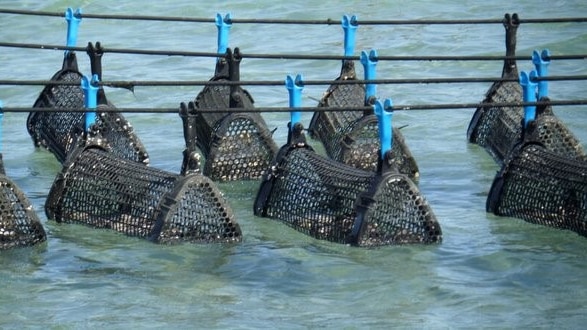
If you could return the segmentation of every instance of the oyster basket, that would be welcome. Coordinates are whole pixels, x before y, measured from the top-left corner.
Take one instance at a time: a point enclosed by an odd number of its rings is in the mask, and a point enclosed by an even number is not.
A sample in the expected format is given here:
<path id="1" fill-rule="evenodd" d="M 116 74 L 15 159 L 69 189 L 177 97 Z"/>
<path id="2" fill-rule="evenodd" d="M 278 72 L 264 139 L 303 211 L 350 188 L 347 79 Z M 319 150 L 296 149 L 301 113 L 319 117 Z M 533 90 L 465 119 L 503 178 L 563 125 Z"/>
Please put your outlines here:
<path id="1" fill-rule="evenodd" d="M 309 126 L 309 132 L 311 137 L 322 142 L 328 156 L 333 159 L 360 169 L 375 171 L 378 163 L 378 153 L 380 149 L 377 117 L 370 112 L 366 113 L 359 111 L 320 111 L 314 113 Z M 365 104 L 365 87 L 360 84 L 332 84 L 319 102 L 318 107 L 332 107 L 363 108 Z M 416 161 L 408 147 L 399 128 L 392 127 L 394 143 L 391 150 L 392 160 L 397 166 L 400 172 L 415 180 L 419 175 L 419 169 Z M 341 71 L 341 75 L 335 80 L 356 80 L 354 61 L 344 61 Z"/>
<path id="2" fill-rule="evenodd" d="M 572 230 L 583 236 L 587 236 L 587 161 L 563 156 L 547 149 L 544 145 L 534 142 L 528 142 L 515 148 L 493 181 L 486 204 L 487 211 L 500 216 L 506 216 L 519 218 L 528 222 L 556 228 Z"/>
<path id="3" fill-rule="evenodd" d="M 0 155 L 0 250 L 13 249 L 11 248 L 32 246 L 42 242 L 46 241 L 46 233 L 39 219 L 30 202 L 26 196 L 22 191 L 5 173 L 1 153 Z"/>
<path id="4" fill-rule="evenodd" d="M 540 98 L 543 103 L 536 108 L 536 118 L 528 124 L 522 133 L 522 141 L 531 141 L 539 143 L 549 151 L 560 156 L 581 161 L 587 161 L 587 153 L 579 140 L 558 117 L 554 115 L 548 97 Z"/>
<path id="5" fill-rule="evenodd" d="M 84 108 L 84 93 L 81 87 L 81 82 L 83 75 L 79 72 L 75 52 L 69 52 L 65 56 L 62 68 L 50 80 L 57 82 L 67 82 L 74 83 L 74 85 L 50 84 L 45 86 L 33 106 L 40 111 L 30 112 L 27 121 L 27 129 L 36 147 L 42 147 L 52 152 L 60 163 L 64 163 L 67 157 L 76 146 L 78 141 L 84 133 L 84 113 L 78 110 Z M 148 163 L 148 154 L 140 140 L 134 132 L 131 124 L 118 112 L 114 112 L 115 108 L 106 98 L 104 91 L 100 86 L 98 94 L 97 118 L 94 129 L 99 130 L 103 138 L 109 141 L 111 151 L 123 158 L 141 162 Z M 98 42 L 96 48 L 90 42 L 87 48 L 92 64 L 92 73 L 101 78 L 101 58 L 103 51 Z M 66 108 L 73 110 L 70 112 L 43 111 L 44 108 Z"/>
<path id="6" fill-rule="evenodd" d="M 97 228 L 109 228 L 130 236 L 145 238 L 160 243 L 195 242 L 238 242 L 242 240 L 241 230 L 228 203 L 216 186 L 210 179 L 197 172 L 198 163 L 195 151 L 191 150 L 187 140 L 181 175 L 150 167 L 138 162 L 120 158 L 108 151 L 99 144 L 100 139 L 93 137 L 85 147 L 76 149 L 54 181 L 47 199 L 45 210 L 48 218 L 61 222 L 82 224 Z M 189 119 L 186 114 L 186 108 L 182 105 L 182 115 L 184 126 L 193 128 L 193 110 Z M 186 133 L 187 138 L 192 133 Z"/>
<path id="7" fill-rule="evenodd" d="M 266 123 L 260 114 L 254 111 L 246 112 L 241 110 L 233 112 L 211 112 L 199 111 L 197 117 L 197 145 L 205 159 L 202 173 L 216 181 L 253 180 L 261 179 L 278 149 L 268 128 Z M 248 109 L 254 109 L 253 99 L 247 91 L 236 85 L 221 85 L 211 84 L 205 86 L 195 99 L 196 109 L 225 109 L 229 108 Z M 234 54 L 229 47 L 227 53 L 227 60 L 221 59 L 217 62 L 215 75 L 210 81 L 239 81 L 239 67 L 241 58 L 237 47 Z"/>
<path id="8" fill-rule="evenodd" d="M 521 138 L 522 130 L 521 124 L 524 117 L 524 109 L 520 106 L 512 106 L 502 107 L 487 105 L 476 109 L 467 131 L 467 137 L 469 142 L 477 144 L 485 149 L 498 164 L 502 164 L 504 159 Z M 482 103 L 490 104 L 523 102 L 522 88 L 518 80 L 518 71 L 515 59 L 505 59 L 501 77 L 505 79 L 515 79 L 515 81 L 499 81 L 492 84 Z M 510 15 L 506 13 L 503 23 L 506 33 L 505 37 L 506 51 L 506 56 L 514 58 L 516 49 L 516 35 L 520 22 L 517 14 Z"/>
<path id="9" fill-rule="evenodd" d="M 270 170 L 265 176 L 258 190 L 254 206 L 255 215 L 279 220 L 299 231 L 315 238 L 345 244 L 370 247 L 397 244 L 422 243 L 436 243 L 442 241 L 442 230 L 431 208 L 411 179 L 398 171 L 391 159 L 391 153 L 387 151 L 377 171 L 362 170 L 329 158 L 316 154 L 306 142 L 303 132 L 303 124 L 295 123 L 291 129 L 287 144 L 282 147 L 276 157 Z"/>

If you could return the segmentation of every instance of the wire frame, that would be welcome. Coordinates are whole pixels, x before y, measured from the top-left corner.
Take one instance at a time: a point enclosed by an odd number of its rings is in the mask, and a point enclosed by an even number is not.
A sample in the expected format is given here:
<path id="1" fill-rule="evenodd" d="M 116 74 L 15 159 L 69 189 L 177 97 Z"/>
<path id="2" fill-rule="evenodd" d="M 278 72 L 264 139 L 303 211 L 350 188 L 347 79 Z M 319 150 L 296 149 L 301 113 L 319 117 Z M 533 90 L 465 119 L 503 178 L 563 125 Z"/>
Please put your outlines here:
<path id="1" fill-rule="evenodd" d="M 58 222 L 78 223 L 97 228 L 108 228 L 132 236 L 143 238 L 162 243 L 192 242 L 196 243 L 211 242 L 238 242 L 242 240 L 241 230 L 228 203 L 211 180 L 195 172 L 186 176 L 167 172 L 136 162 L 119 158 L 98 145 L 89 145 L 75 151 L 53 183 L 45 207 L 47 217 Z"/>

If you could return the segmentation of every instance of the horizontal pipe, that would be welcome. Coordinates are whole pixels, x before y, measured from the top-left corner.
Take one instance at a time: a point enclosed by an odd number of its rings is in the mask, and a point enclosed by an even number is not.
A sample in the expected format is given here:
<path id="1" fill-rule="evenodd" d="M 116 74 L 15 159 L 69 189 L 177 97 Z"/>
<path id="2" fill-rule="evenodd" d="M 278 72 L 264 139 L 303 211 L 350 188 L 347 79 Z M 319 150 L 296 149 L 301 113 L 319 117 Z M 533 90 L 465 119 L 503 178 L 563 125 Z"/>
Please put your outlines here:
<path id="1" fill-rule="evenodd" d="M 489 103 L 465 103 L 443 104 L 432 104 L 394 105 L 392 110 L 397 111 L 430 110 L 476 109 L 482 107 L 521 107 L 529 105 L 533 105 L 538 106 L 543 105 L 562 106 L 583 105 L 587 104 L 587 99 L 579 99 L 575 100 L 558 100 L 530 102 Z M 203 113 L 250 113 L 255 112 L 259 113 L 268 112 L 291 112 L 291 107 L 258 107 L 253 109 L 243 108 L 200 108 L 196 110 Z M 102 112 L 139 113 L 178 113 L 179 107 L 174 108 L 107 108 L 98 110 Z M 77 109 L 71 108 L 42 108 L 20 107 L 3 107 L 0 111 L 5 112 L 84 112 L 88 109 L 82 108 Z M 325 112 L 329 111 L 333 112 L 350 111 L 364 111 L 372 109 L 369 105 L 362 107 L 302 107 L 296 108 L 297 111 L 304 112 Z"/>
<path id="2" fill-rule="evenodd" d="M 488 19 L 425 19 L 403 20 L 360 20 L 358 24 L 365 25 L 449 25 L 462 24 L 466 25 L 471 24 L 503 24 L 503 18 Z M 81 17 L 89 19 L 106 19 L 129 20 L 162 21 L 185 22 L 210 23 L 214 23 L 214 18 L 175 17 L 171 16 L 137 15 L 111 14 L 92 14 L 84 13 Z M 311 25 L 340 25 L 340 19 L 305 20 L 295 19 L 242 19 L 232 19 L 232 23 L 245 24 L 288 24 Z M 520 23 L 524 24 L 535 23 L 533 24 L 554 23 L 580 23 L 587 22 L 587 17 L 560 17 L 558 18 L 541 18 L 519 19 Z M 13 14 L 39 16 L 64 17 L 62 12 L 35 11 L 27 10 L 4 9 L 0 8 L 0 14 Z"/>
<path id="3" fill-rule="evenodd" d="M 378 55 L 377 60 L 382 61 L 493 61 L 514 60 L 529 61 L 532 59 L 531 55 L 525 56 L 499 56 L 485 55 L 463 56 L 442 56 L 438 55 L 428 56 L 392 56 Z M 181 51 L 159 50 L 130 49 L 110 48 L 103 48 L 104 53 L 138 54 L 145 55 L 178 56 L 207 57 L 222 57 L 225 55 L 215 52 L 201 52 Z M 249 54 L 241 52 L 242 58 L 263 59 L 291 59 L 314 60 L 360 60 L 359 56 L 330 55 L 310 54 Z M 6 42 L 0 42 L 0 47 L 22 48 L 48 50 L 65 50 L 85 52 L 87 47 L 71 47 L 60 45 L 34 44 Z M 587 59 L 587 54 L 567 54 L 565 55 L 554 55 L 550 56 L 549 60 L 583 60 Z"/>
<path id="4" fill-rule="evenodd" d="M 518 78 L 484 77 L 454 77 L 450 78 L 422 78 L 400 79 L 346 80 L 312 80 L 304 81 L 304 85 L 340 85 L 371 84 L 421 84 L 444 83 L 485 83 L 508 82 L 517 82 Z M 101 81 L 96 84 L 106 87 L 123 88 L 131 89 L 140 86 L 213 86 L 217 85 L 226 86 L 236 85 L 259 86 L 278 86 L 283 84 L 283 81 L 273 80 L 245 81 L 226 81 L 222 80 L 216 81 L 202 80 L 152 81 L 147 80 L 143 81 Z M 41 85 L 78 85 L 78 82 L 66 81 L 38 80 L 0 80 L 0 85 L 30 86 Z M 574 81 L 587 80 L 587 75 L 565 75 L 561 76 L 536 77 L 534 81 Z"/>

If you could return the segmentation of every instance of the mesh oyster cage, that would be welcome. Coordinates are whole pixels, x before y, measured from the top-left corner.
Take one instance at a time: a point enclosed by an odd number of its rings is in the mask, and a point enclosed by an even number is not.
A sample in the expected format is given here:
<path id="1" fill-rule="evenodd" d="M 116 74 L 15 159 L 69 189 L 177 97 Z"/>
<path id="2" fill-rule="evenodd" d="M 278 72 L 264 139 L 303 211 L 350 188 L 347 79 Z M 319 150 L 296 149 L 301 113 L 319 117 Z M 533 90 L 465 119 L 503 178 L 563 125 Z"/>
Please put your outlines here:
<path id="1" fill-rule="evenodd" d="M 359 169 L 317 154 L 306 143 L 302 133 L 303 125 L 296 123 L 287 144 L 282 147 L 275 159 L 270 172 L 266 174 L 258 190 L 254 206 L 255 215 L 279 220 L 291 227 L 314 238 L 358 246 L 371 247 L 396 244 L 419 243 L 437 243 L 442 241 L 442 230 L 431 208 L 411 179 L 405 175 L 398 172 L 390 158 L 390 152 L 386 152 L 386 161 L 380 162 L 380 170 L 376 172 Z"/>
<path id="2" fill-rule="evenodd" d="M 58 222 L 79 223 L 98 228 L 109 228 L 127 235 L 139 237 L 162 243 L 189 242 L 235 242 L 241 240 L 240 226 L 234 220 L 232 211 L 212 181 L 202 175 L 195 173 L 183 176 L 147 166 L 143 164 L 118 158 L 99 146 L 90 145 L 76 151 L 80 153 L 69 160 L 53 183 L 45 206 L 47 217 Z"/>
<path id="3" fill-rule="evenodd" d="M 196 139 L 197 145 L 205 159 L 204 167 L 202 173 L 214 180 L 222 181 L 245 180 L 257 180 L 261 178 L 278 149 L 266 124 L 260 113 L 256 112 L 211 112 L 199 111 L 197 118 L 197 134 Z M 196 109 L 221 109 L 231 108 L 254 109 L 254 100 L 246 90 L 236 85 L 222 85 L 213 84 L 205 86 L 195 99 Z M 215 74 L 211 81 L 239 81 L 239 68 L 241 57 L 237 47 L 234 53 L 228 47 L 226 59 L 219 59 L 216 66 Z"/>
<path id="4" fill-rule="evenodd" d="M 161 243 L 194 242 L 238 242 L 242 240 L 241 230 L 228 203 L 213 181 L 197 172 L 199 166 L 195 151 L 190 148 L 194 145 L 186 138 L 193 136 L 194 132 L 184 132 L 186 139 L 186 147 L 181 175 L 150 167 L 144 164 L 118 157 L 105 149 L 100 143 L 100 139 L 88 138 L 88 144 L 81 148 L 76 148 L 53 183 L 47 198 L 45 209 L 48 218 L 58 222 L 78 223 L 97 228 L 109 228 L 127 235 L 144 238 Z M 182 105 L 181 114 L 185 127 L 194 128 L 193 123 L 194 111 L 185 114 L 187 108 Z M 193 111 L 193 103 L 189 108 Z"/>
<path id="5" fill-rule="evenodd" d="M 587 153 L 579 140 L 558 117 L 554 115 L 550 101 L 549 97 L 544 97 L 539 100 L 543 103 L 536 108 L 536 117 L 533 121 L 529 122 L 527 127 L 523 129 L 521 141 L 529 141 L 538 142 L 548 150 L 558 155 L 580 161 L 587 161 Z"/>
<path id="6" fill-rule="evenodd" d="M 528 222 L 555 228 L 572 230 L 583 236 L 587 236 L 587 161 L 563 156 L 548 149 L 540 143 L 532 142 L 527 142 L 516 147 L 510 155 L 494 179 L 487 199 L 486 210 L 499 216 L 508 216 L 522 219 Z"/>
<path id="7" fill-rule="evenodd" d="M 322 142 L 328 156 L 333 159 L 357 168 L 374 171 L 377 167 L 378 159 L 378 152 L 380 148 L 377 118 L 371 113 L 364 113 L 360 111 L 320 111 L 314 113 L 309 126 L 309 132 L 311 137 Z M 319 102 L 318 107 L 337 107 L 360 108 L 365 106 L 365 88 L 360 84 L 332 84 Z M 416 161 L 408 147 L 399 128 L 393 126 L 392 131 L 394 142 L 391 150 L 393 162 L 397 165 L 400 172 L 415 180 L 419 175 L 419 169 Z M 335 80 L 356 80 L 354 61 L 344 61 L 342 67 L 340 76 Z"/>
<path id="8" fill-rule="evenodd" d="M 491 106 L 478 108 L 471 121 L 467 134 L 470 142 L 475 142 L 486 149 L 498 164 L 502 165 L 504 160 L 514 147 L 522 141 L 529 140 L 540 143 L 548 149 L 562 156 L 583 159 L 587 157 L 580 142 L 559 118 L 555 116 L 547 96 L 540 97 L 541 104 L 536 107 L 535 114 L 526 114 L 526 107 L 505 107 Z M 500 81 L 493 84 L 488 93 L 484 103 L 509 103 L 534 100 L 535 88 L 536 84 L 526 80 L 523 85 L 517 80 L 518 72 L 515 60 L 505 59 L 502 78 L 513 78 L 517 81 Z M 515 34 L 520 21 L 515 13 L 511 18 L 508 14 L 503 22 L 506 29 L 506 56 L 515 56 Z M 536 50 L 533 56 L 533 62 L 541 72 L 549 61 L 544 62 Z M 532 128 L 523 128 L 532 121 Z M 549 56 L 547 50 L 541 56 Z M 529 77 L 524 71 L 522 76 Z M 543 90 L 537 94 L 546 94 Z"/>
<path id="9" fill-rule="evenodd" d="M 46 233 L 39 218 L 33 208 L 29 200 L 19 187 L 9 178 L 5 174 L 1 153 L 0 156 L 0 250 L 13 249 L 11 248 L 32 246 L 42 242 L 46 241 Z"/>
<path id="10" fill-rule="evenodd" d="M 64 162 L 84 133 L 84 113 L 78 110 L 84 108 L 84 94 L 80 85 L 83 75 L 79 72 L 75 52 L 69 52 L 65 56 L 62 68 L 50 80 L 58 82 L 69 82 L 74 85 L 52 84 L 45 86 L 33 106 L 41 111 L 30 112 L 27 121 L 27 129 L 36 147 L 43 147 L 53 153 L 60 163 Z M 110 142 L 110 150 L 119 156 L 128 159 L 148 163 L 148 153 L 140 140 L 133 130 L 132 126 L 121 113 L 113 111 L 115 107 L 107 101 L 104 91 L 100 88 L 98 95 L 97 118 L 94 129 L 99 130 L 103 138 Z M 103 51 L 98 42 L 96 48 L 89 42 L 87 50 L 91 59 L 93 74 L 101 75 L 101 57 Z M 55 108 L 73 109 L 71 112 L 42 111 L 43 108 Z"/>
<path id="11" fill-rule="evenodd" d="M 467 137 L 469 142 L 477 144 L 485 149 L 498 164 L 502 164 L 504 159 L 520 139 L 522 132 L 521 123 L 524 117 L 524 109 L 520 106 L 499 107 L 489 105 L 477 108 L 472 118 L 467 131 Z M 516 61 L 512 58 L 505 58 L 501 78 L 506 79 L 516 79 L 516 81 L 499 81 L 492 84 L 482 103 L 490 104 L 523 102 L 521 83 L 517 82 L 518 72 Z M 520 22 L 517 14 L 510 15 L 506 13 L 503 23 L 506 31 L 505 40 L 507 57 L 515 57 L 516 35 Z"/>

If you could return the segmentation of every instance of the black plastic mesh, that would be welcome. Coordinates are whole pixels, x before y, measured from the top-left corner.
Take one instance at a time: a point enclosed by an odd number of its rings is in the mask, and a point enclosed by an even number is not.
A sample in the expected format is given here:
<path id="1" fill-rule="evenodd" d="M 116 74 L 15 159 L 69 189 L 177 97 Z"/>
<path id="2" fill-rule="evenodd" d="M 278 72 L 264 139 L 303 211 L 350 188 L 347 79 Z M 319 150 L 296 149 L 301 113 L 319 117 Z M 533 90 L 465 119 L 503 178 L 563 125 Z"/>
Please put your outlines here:
<path id="1" fill-rule="evenodd" d="M 329 157 L 345 164 L 361 169 L 372 171 L 376 170 L 379 156 L 380 142 L 377 117 L 373 115 L 362 115 L 357 112 L 319 112 L 314 127 L 311 131 L 316 138 L 322 142 Z M 416 161 L 408 147 L 399 128 L 393 126 L 392 130 L 393 142 L 391 150 L 393 160 L 401 174 L 405 174 L 414 179 L 419 178 L 419 169 Z M 344 122 L 354 116 L 348 114 L 354 114 L 359 115 L 352 121 Z"/>
<path id="2" fill-rule="evenodd" d="M 520 141 L 522 134 L 522 123 L 524 116 L 524 111 L 522 107 L 494 107 L 488 106 L 477 109 L 471 122 L 469 129 L 469 141 L 475 143 L 484 148 L 498 164 L 502 164 L 504 159 L 512 149 L 516 143 Z M 521 86 L 518 82 L 501 82 L 491 88 L 486 98 L 483 102 L 492 103 L 502 103 L 523 102 Z"/>
<path id="3" fill-rule="evenodd" d="M 29 130 L 33 136 L 36 146 L 45 148 L 52 152 L 59 162 L 63 163 L 82 137 L 84 130 L 84 115 L 80 112 L 32 112 L 27 123 Z M 121 158 L 147 163 L 149 162 L 148 155 L 143 145 L 135 134 L 131 125 L 120 113 L 110 112 L 98 112 L 96 123 L 90 130 L 99 131 L 103 138 L 107 140 L 110 146 L 109 150 Z M 100 105 L 97 110 L 112 107 L 105 105 Z"/>
<path id="4" fill-rule="evenodd" d="M 260 179 L 268 167 L 278 149 L 264 120 L 258 112 L 239 112 L 227 113 L 199 112 L 197 118 L 197 144 L 206 160 L 204 165 L 203 174 L 216 181 L 249 180 L 256 180 Z M 253 100 L 247 91 L 238 86 L 216 85 L 207 85 L 198 95 L 195 100 L 196 107 L 200 109 L 218 109 L 235 108 L 254 109 Z M 226 72 L 218 69 L 212 81 L 229 81 L 226 76 Z"/>
<path id="5" fill-rule="evenodd" d="M 91 145 L 77 151 L 68 161 L 53 183 L 45 207 L 47 217 L 58 222 L 79 223 L 98 228 L 109 228 L 123 233 L 127 235 L 140 237 L 163 243 L 188 242 L 241 242 L 241 229 L 234 219 L 233 212 L 214 183 L 207 178 L 196 173 L 185 176 L 167 172 L 132 161 L 121 159 L 95 145 Z"/>
<path id="6" fill-rule="evenodd" d="M 27 121 L 27 128 L 36 147 L 44 147 L 54 154 L 58 161 L 64 163 L 69 153 L 76 147 L 84 131 L 84 112 L 52 112 L 40 110 L 29 114 Z M 111 109 L 115 107 L 105 101 L 96 108 L 98 114 L 94 130 L 100 131 L 103 138 L 109 140 L 110 150 L 118 156 L 127 159 L 148 163 L 148 155 L 143 145 L 133 131 L 132 127 L 121 113 L 108 113 L 100 112 L 101 109 Z M 63 68 L 54 75 L 50 80 L 60 82 L 75 82 L 77 85 L 47 85 L 43 90 L 34 104 L 33 108 L 69 108 L 78 110 L 84 108 L 84 96 L 81 86 L 82 75 L 77 70 L 77 63 L 73 54 L 73 60 L 66 57 Z M 99 93 L 103 93 L 102 89 Z"/>
<path id="7" fill-rule="evenodd" d="M 333 159 L 360 169 L 374 171 L 377 167 L 380 144 L 378 129 L 378 122 L 376 116 L 372 114 L 366 114 L 361 111 L 321 111 L 314 114 L 308 130 L 312 137 L 322 142 L 328 156 Z M 337 107 L 360 108 L 365 106 L 365 90 L 363 85 L 357 84 L 332 84 L 319 103 L 318 107 Z M 419 175 L 419 170 L 415 159 L 412 155 L 399 129 L 395 127 L 392 130 L 393 137 L 392 158 L 400 172 L 415 180 Z M 355 79 L 354 65 L 350 62 L 344 62 L 341 76 L 336 80 L 351 80 Z"/>
<path id="8" fill-rule="evenodd" d="M 479 144 L 483 146 L 491 154 L 498 164 L 502 165 L 504 160 L 514 147 L 523 140 L 541 143 L 546 149 L 562 156 L 582 160 L 587 160 L 587 155 L 581 143 L 559 118 L 555 116 L 550 106 L 541 105 L 536 109 L 536 119 L 528 124 L 527 128 L 523 130 L 523 109 L 515 110 L 512 108 L 505 108 L 501 111 L 497 108 L 493 108 L 484 114 L 484 120 L 478 125 L 477 136 Z M 548 98 L 544 98 L 540 101 L 548 101 Z"/>
<path id="9" fill-rule="evenodd" d="M 498 215 L 515 217 L 534 223 L 557 228 L 571 230 L 587 237 L 587 162 L 565 157 L 548 150 L 544 146 L 534 143 L 528 143 L 514 150 L 494 180 L 487 201 L 487 211 Z"/>
<path id="10" fill-rule="evenodd" d="M 420 194 L 418 189 L 408 177 L 402 174 L 390 172 L 382 176 L 372 171 L 361 170 L 334 160 L 322 157 L 309 148 L 283 146 L 271 171 L 264 179 L 258 192 L 254 209 L 256 215 L 280 220 L 299 231 L 316 238 L 339 243 L 363 246 L 375 246 L 395 244 L 440 242 L 442 238 L 440 227 L 430 207 Z"/>
<path id="11" fill-rule="evenodd" d="M 524 117 L 524 111 L 522 107 L 500 107 L 488 105 L 483 107 L 479 107 L 474 114 L 467 131 L 467 137 L 469 142 L 477 144 L 486 149 L 498 164 L 502 164 L 504 159 L 521 138 L 522 128 L 521 124 Z M 506 56 L 511 58 L 505 58 L 501 78 L 506 79 L 512 79 L 516 81 L 498 81 L 492 84 L 482 103 L 494 104 L 503 103 L 519 103 L 523 101 L 522 89 L 518 81 L 518 71 L 516 62 L 514 58 L 517 40 L 516 35 L 520 22 L 517 14 L 510 15 L 506 14 L 504 18 Z"/>
<path id="12" fill-rule="evenodd" d="M 358 245 L 363 246 L 371 246 L 414 243 L 433 243 L 440 242 L 442 238 L 442 232 L 439 224 L 429 205 L 415 184 L 405 174 L 387 174 L 382 177 L 378 177 L 374 195 L 367 195 L 360 200 L 365 206 L 364 225 L 359 228 Z"/>
<path id="13" fill-rule="evenodd" d="M 1 171 L 0 176 L 0 250 L 11 249 L 10 248 L 31 246 L 46 240 L 46 234 L 41 222 L 28 199 L 14 182 L 4 175 L 4 171 Z M 0 157 L 0 163 L 2 163 L 1 156 Z"/>

